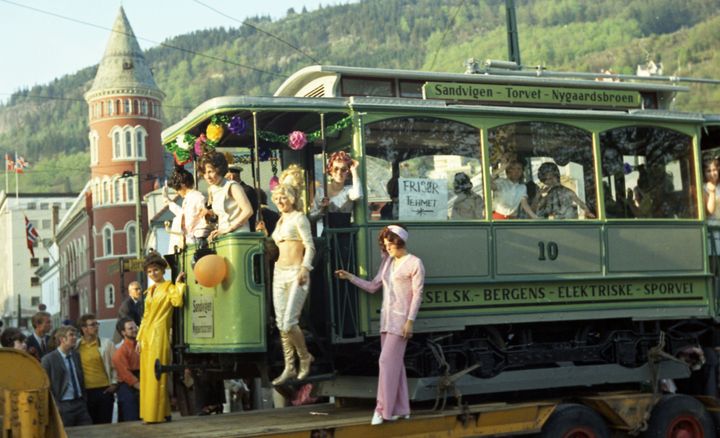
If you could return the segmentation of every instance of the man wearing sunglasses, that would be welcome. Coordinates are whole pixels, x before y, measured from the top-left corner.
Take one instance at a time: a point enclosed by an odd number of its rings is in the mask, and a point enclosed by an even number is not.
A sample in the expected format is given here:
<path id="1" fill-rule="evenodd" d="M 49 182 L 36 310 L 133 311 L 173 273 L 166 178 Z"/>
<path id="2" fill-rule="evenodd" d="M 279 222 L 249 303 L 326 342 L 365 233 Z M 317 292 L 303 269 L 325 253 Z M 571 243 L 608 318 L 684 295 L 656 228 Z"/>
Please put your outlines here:
<path id="1" fill-rule="evenodd" d="M 84 379 L 84 386 L 87 396 L 87 407 L 94 424 L 111 423 L 114 401 L 114 395 L 117 380 L 115 371 L 112 366 L 112 356 L 115 350 L 112 340 L 99 338 L 99 324 L 94 314 L 83 314 L 78 322 L 82 335 L 78 342 L 77 348 L 80 358 Z"/>

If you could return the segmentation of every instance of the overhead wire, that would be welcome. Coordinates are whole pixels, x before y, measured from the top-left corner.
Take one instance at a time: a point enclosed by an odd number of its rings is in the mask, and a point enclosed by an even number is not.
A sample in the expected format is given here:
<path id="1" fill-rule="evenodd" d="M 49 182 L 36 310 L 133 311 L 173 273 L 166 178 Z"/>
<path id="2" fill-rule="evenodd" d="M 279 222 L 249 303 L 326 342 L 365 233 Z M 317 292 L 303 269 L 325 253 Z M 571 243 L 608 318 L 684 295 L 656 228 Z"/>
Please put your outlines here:
<path id="1" fill-rule="evenodd" d="M 2 2 L 40 13 L 80 24 L 100 29 L 135 37 L 136 38 L 159 46 L 176 50 L 221 62 L 265 74 L 278 77 L 286 78 L 289 76 L 260 69 L 223 58 L 199 52 L 170 44 L 152 40 L 129 33 L 116 31 L 115 29 L 110 28 L 93 23 L 62 15 L 49 11 L 22 4 L 11 0 L 0 0 Z"/>
<path id="2" fill-rule="evenodd" d="M 464 5 L 466 0 L 461 0 L 461 2 L 456 8 L 455 12 L 452 17 L 450 22 L 443 33 L 439 44 L 437 49 L 434 54 L 429 70 L 432 71 L 436 61 L 439 52 L 443 47 L 443 43 L 445 38 L 447 34 L 453 27 L 454 22 L 460 10 Z"/>
<path id="3" fill-rule="evenodd" d="M 298 47 L 287 41 L 263 29 L 248 22 L 247 20 L 243 21 L 233 17 L 203 2 L 199 0 L 193 0 L 194 2 L 203 6 L 211 10 L 224 17 L 228 18 L 241 24 L 249 27 L 255 30 L 279 41 L 290 47 L 311 60 L 318 65 L 321 62 Z"/>

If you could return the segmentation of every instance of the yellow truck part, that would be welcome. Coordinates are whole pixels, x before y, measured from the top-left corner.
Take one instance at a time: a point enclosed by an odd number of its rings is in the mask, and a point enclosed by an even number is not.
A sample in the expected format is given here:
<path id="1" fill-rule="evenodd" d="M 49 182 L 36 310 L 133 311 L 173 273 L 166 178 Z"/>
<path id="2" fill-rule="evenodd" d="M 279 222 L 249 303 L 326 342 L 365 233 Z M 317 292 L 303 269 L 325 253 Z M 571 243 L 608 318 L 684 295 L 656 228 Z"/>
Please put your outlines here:
<path id="1" fill-rule="evenodd" d="M 56 406 L 51 395 L 48 376 L 35 358 L 24 351 L 10 348 L 0 348 L 0 381 L 0 414 L 2 418 L 2 438 L 67 438 Z"/>

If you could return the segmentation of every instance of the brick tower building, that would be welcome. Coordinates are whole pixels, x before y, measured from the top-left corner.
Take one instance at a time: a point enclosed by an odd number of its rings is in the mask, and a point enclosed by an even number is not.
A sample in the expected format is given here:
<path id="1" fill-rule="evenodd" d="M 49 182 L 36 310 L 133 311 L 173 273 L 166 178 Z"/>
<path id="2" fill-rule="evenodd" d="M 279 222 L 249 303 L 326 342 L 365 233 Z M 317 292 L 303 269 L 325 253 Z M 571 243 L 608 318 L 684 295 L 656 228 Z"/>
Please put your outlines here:
<path id="1" fill-rule="evenodd" d="M 90 264 L 94 266 L 94 296 L 88 297 L 87 309 L 95 311 L 99 319 L 115 318 L 120 303 L 126 295 L 126 285 L 137 277 L 133 272 L 120 273 L 118 261 L 138 258 L 138 246 L 142 247 L 142 239 L 147 233 L 147 214 L 141 198 L 153 188 L 154 183 L 163 173 L 163 150 L 161 146 L 161 106 L 164 94 L 157 86 L 122 7 L 118 14 L 92 86 L 84 96 L 89 106 L 89 131 L 91 178 L 88 189 L 92 198 L 91 221 L 92 247 L 89 252 L 93 258 Z M 140 216 L 142 234 L 138 234 L 137 216 Z"/>

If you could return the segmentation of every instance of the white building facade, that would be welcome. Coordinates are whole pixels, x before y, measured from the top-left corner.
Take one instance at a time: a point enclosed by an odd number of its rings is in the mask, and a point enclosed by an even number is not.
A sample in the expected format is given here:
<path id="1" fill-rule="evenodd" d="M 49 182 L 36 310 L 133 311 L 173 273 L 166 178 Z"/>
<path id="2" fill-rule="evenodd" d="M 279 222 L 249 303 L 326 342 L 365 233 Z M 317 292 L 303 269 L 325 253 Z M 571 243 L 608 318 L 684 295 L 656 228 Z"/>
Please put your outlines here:
<path id="1" fill-rule="evenodd" d="M 0 241 L 4 245 L 3 256 L 0 260 L 0 317 L 7 326 L 27 327 L 31 316 L 39 310 L 39 306 L 43 304 L 41 281 L 36 272 L 41 266 L 53 264 L 53 259 L 48 247 L 52 246 L 54 227 L 59 219 L 72 204 L 78 194 L 66 193 L 51 193 L 21 194 L 16 198 L 0 190 Z M 34 256 L 28 250 L 25 217 L 35 228 L 39 235 L 33 248 Z"/>

